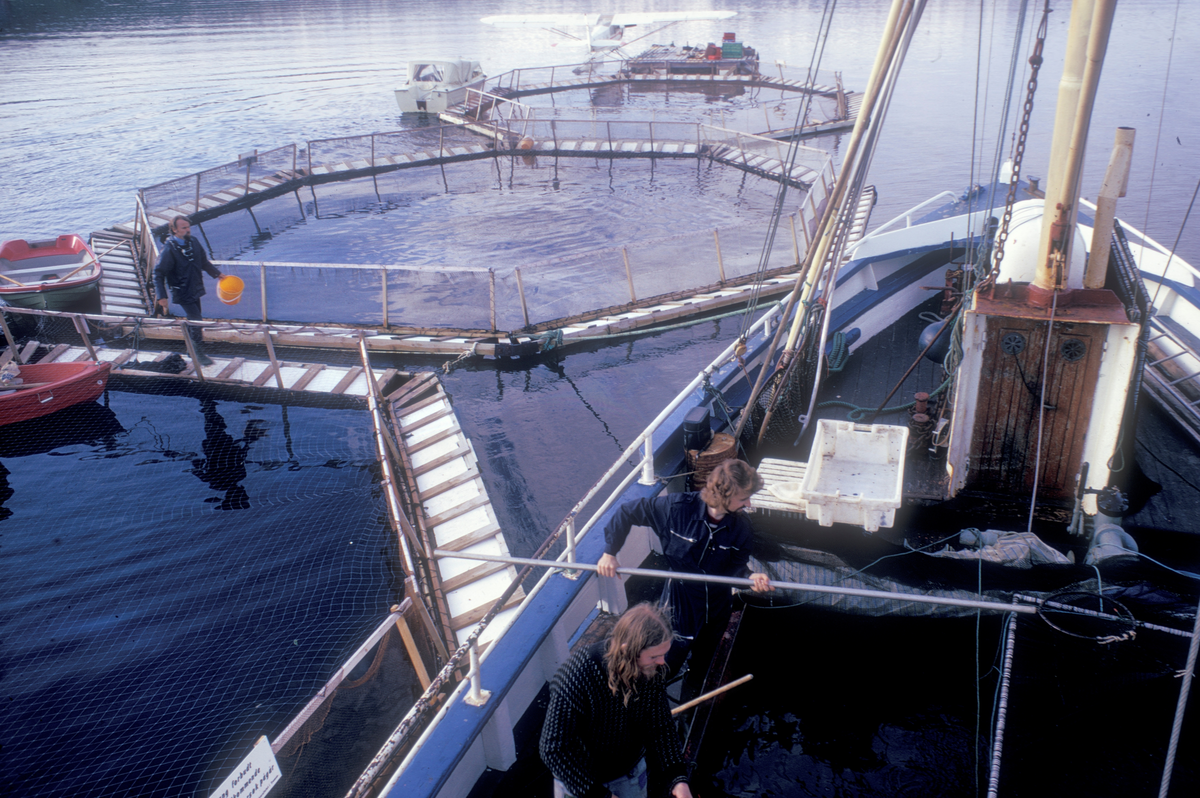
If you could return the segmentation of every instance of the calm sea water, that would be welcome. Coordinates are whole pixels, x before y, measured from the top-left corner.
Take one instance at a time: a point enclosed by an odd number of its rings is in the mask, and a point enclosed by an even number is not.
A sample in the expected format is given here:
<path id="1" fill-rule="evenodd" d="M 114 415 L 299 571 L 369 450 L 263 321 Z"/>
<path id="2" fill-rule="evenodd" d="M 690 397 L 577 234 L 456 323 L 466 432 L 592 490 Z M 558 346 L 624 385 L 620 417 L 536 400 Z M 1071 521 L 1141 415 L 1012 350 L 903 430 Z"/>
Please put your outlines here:
<path id="1" fill-rule="evenodd" d="M 88 232 L 133 217 L 135 190 L 234 160 L 240 153 L 314 139 L 399 129 L 412 122 L 399 116 L 392 95 L 410 58 L 441 54 L 478 58 L 490 75 L 517 67 L 577 62 L 584 55 L 577 45 L 546 32 L 492 29 L 476 21 L 487 14 L 597 10 L 583 2 L 341 0 L 14 0 L 0 9 L 0 239 L 50 237 L 66 231 Z M 500 519 L 517 554 L 532 550 L 661 405 L 737 334 L 735 318 L 573 354 L 561 363 L 509 369 L 470 363 L 444 379 L 476 448 Z M 932 3 L 915 39 L 871 173 L 881 197 L 873 218 L 879 223 L 943 189 L 959 191 L 990 168 L 996 133 L 986 133 L 972 152 L 971 132 L 994 130 L 1002 83 L 976 78 L 977 63 L 1007 63 L 1017 2 L 956 2 Z M 1084 194 L 1094 196 L 1116 125 L 1138 127 L 1133 176 L 1120 212 L 1167 246 L 1175 241 L 1196 184 L 1200 12 L 1174 0 L 1123 3 L 1110 47 L 1084 176 Z M 763 0 L 752 3 L 704 3 L 703 7 L 737 9 L 738 16 L 722 24 L 679 24 L 646 40 L 704 44 L 730 29 L 772 61 L 809 64 L 823 3 Z M 880 0 L 842 1 L 825 54 L 821 75 L 839 71 L 848 89 L 864 88 L 888 5 Z M 1044 174 L 1055 78 L 1042 78 L 1025 173 Z M 113 526 L 104 556 L 141 551 L 140 537 L 122 535 L 128 512 L 112 508 L 107 485 L 93 497 Z M 583 225 L 597 200 L 573 204 L 566 195 L 561 205 L 548 204 L 563 224 L 545 229 L 543 245 Z M 48 499 L 21 506 L 23 515 L 0 522 L 3 535 L 34 535 L 28 524 L 54 524 L 54 506 Z M 202 427 L 202 406 L 194 399 L 130 411 L 150 423 L 186 412 L 194 433 Z M 77 467 L 20 474 L 30 459 L 2 456 L 11 485 L 72 479 Z M 317 234 L 310 253 L 315 260 L 336 261 L 360 244 Z M 1066 22 L 1066 2 L 1050 21 L 1051 39 L 1044 76 L 1056 74 Z M 392 246 L 401 215 L 389 211 L 356 228 Z M 1200 237 L 1194 224 L 1181 236 L 1180 253 L 1200 264 Z M 673 10 L 682 4 L 663 0 L 630 0 L 621 10 Z M 6 573 L 21 567 L 6 542 L 1 550 Z M 618 238 L 624 233 L 618 220 L 606 218 L 602 235 Z M 117 393 L 109 403 L 118 409 L 146 401 Z M 432 370 L 435 362 L 399 359 L 391 365 Z M 87 449 L 58 461 L 73 464 L 101 454 Z M 679 224 L 704 223 L 709 209 L 701 207 Z M 351 427 L 320 428 L 324 436 L 352 436 Z M 231 418 L 246 414 L 245 405 L 217 406 Z M 537 247 L 533 230 L 518 230 L 523 246 Z M 214 601 L 210 621 L 219 627 L 224 609 Z M 306 602 L 306 586 L 299 586 L 294 601 Z M 179 527 L 165 508 L 162 524 Z M 988 110 L 971 113 L 976 96 Z M 264 525 L 281 519 L 264 510 Z"/>

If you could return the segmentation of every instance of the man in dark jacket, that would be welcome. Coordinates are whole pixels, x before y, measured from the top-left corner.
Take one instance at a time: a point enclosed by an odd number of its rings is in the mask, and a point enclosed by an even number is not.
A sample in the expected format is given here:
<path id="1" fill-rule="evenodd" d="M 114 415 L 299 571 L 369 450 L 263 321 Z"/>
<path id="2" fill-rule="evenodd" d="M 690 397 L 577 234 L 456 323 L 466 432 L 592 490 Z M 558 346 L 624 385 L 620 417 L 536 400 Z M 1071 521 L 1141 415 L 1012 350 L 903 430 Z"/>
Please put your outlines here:
<path id="1" fill-rule="evenodd" d="M 702 492 L 671 494 L 628 502 L 620 507 L 605 528 L 605 553 L 598 562 L 598 573 L 607 577 L 616 576 L 617 556 L 633 526 L 647 526 L 658 536 L 669 571 L 751 578 L 754 592 L 774 591 L 765 573 L 750 573 L 748 565 L 752 547 L 753 535 L 750 522 L 741 510 L 749 506 L 751 494 L 762 488 L 763 481 L 752 467 L 740 460 L 727 460 L 713 469 Z M 670 580 L 664 589 L 663 602 L 670 610 L 676 639 L 667 657 L 667 665 L 672 675 L 680 669 L 697 635 L 709 622 L 722 619 L 731 606 L 731 592 L 729 586 L 692 581 Z"/>
<path id="2" fill-rule="evenodd" d="M 186 217 L 177 215 L 170 225 L 171 233 L 168 237 L 155 269 L 155 283 L 159 305 L 165 315 L 168 308 L 167 289 L 169 285 L 171 300 L 182 308 L 189 320 L 198 321 L 202 319 L 200 298 L 206 293 L 202 271 L 219 280 L 223 275 L 211 262 L 200 243 L 190 235 L 190 224 Z M 190 327 L 189 331 L 193 341 L 200 364 L 204 366 L 211 365 L 212 361 L 204 353 L 202 343 L 202 327 Z"/>
<path id="3" fill-rule="evenodd" d="M 630 609 L 619 619 L 608 640 L 577 651 L 559 670 L 551 683 L 550 698 L 539 744 L 540 755 L 555 778 L 555 797 L 596 798 L 646 798 L 650 773 L 669 787 L 673 798 L 692 798 L 679 741 L 669 710 L 662 667 L 673 637 L 669 623 L 659 610 L 646 603 Z"/>

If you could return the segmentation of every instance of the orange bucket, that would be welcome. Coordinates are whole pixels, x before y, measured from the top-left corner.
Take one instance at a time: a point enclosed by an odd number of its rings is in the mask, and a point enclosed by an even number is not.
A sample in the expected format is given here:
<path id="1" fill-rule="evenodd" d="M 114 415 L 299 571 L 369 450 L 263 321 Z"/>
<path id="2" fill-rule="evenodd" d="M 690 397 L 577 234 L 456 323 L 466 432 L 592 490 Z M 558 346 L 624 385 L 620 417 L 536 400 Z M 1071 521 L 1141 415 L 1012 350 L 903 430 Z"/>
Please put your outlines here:
<path id="1" fill-rule="evenodd" d="M 236 304 L 240 301 L 244 287 L 244 282 L 241 278 L 231 275 L 224 275 L 218 280 L 217 289 L 218 296 L 221 302 L 230 305 Z"/>

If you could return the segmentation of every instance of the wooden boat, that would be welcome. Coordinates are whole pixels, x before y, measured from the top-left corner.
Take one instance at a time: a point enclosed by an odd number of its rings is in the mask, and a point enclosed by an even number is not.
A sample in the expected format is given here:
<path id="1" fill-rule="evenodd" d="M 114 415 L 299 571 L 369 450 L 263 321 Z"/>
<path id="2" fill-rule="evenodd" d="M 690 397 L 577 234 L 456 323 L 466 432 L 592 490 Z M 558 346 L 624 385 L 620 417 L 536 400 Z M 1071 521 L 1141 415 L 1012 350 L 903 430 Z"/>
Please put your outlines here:
<path id="1" fill-rule="evenodd" d="M 102 271 L 100 263 L 86 243 L 78 235 L 66 234 L 50 240 L 32 242 L 19 239 L 7 241 L 0 247 L 0 300 L 17 307 L 56 310 L 65 310 L 97 289 Z"/>
<path id="2" fill-rule="evenodd" d="M 394 93 L 401 113 L 440 113 L 467 100 L 468 89 L 482 90 L 486 77 L 478 62 L 461 59 L 426 60 L 409 62 L 407 83 Z"/>
<path id="3" fill-rule="evenodd" d="M 0 384 L 0 426 L 41 417 L 72 406 L 93 401 L 104 391 L 111 369 L 111 363 L 92 361 L 20 365 L 18 375 L 22 382 L 16 385 Z"/>

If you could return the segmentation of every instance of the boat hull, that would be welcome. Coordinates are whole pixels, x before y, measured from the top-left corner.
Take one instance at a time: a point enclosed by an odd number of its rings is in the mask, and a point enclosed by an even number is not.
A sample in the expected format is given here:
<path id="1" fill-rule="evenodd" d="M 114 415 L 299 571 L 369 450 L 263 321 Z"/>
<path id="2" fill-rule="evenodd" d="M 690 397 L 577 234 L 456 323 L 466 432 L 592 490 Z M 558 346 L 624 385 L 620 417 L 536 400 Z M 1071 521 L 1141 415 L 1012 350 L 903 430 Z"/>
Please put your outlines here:
<path id="1" fill-rule="evenodd" d="M 0 391 L 0 426 L 41 417 L 75 405 L 93 401 L 104 391 L 111 369 L 111 363 L 87 361 L 74 363 L 57 363 L 24 365 L 19 368 L 24 387 L 19 386 L 6 391 Z"/>
<path id="2" fill-rule="evenodd" d="M 475 81 L 455 86 L 435 86 L 431 88 L 424 88 L 418 84 L 409 85 L 395 91 L 396 100 L 400 111 L 404 113 L 440 113 L 465 102 L 469 89 L 482 90 L 486 79 L 482 78 Z"/>
<path id="3" fill-rule="evenodd" d="M 34 309 L 53 310 L 70 310 L 79 302 L 97 291 L 102 274 L 101 264 L 79 236 L 68 234 L 53 240 L 28 242 L 20 239 L 4 242 L 0 248 L 0 300 L 11 306 Z"/>

